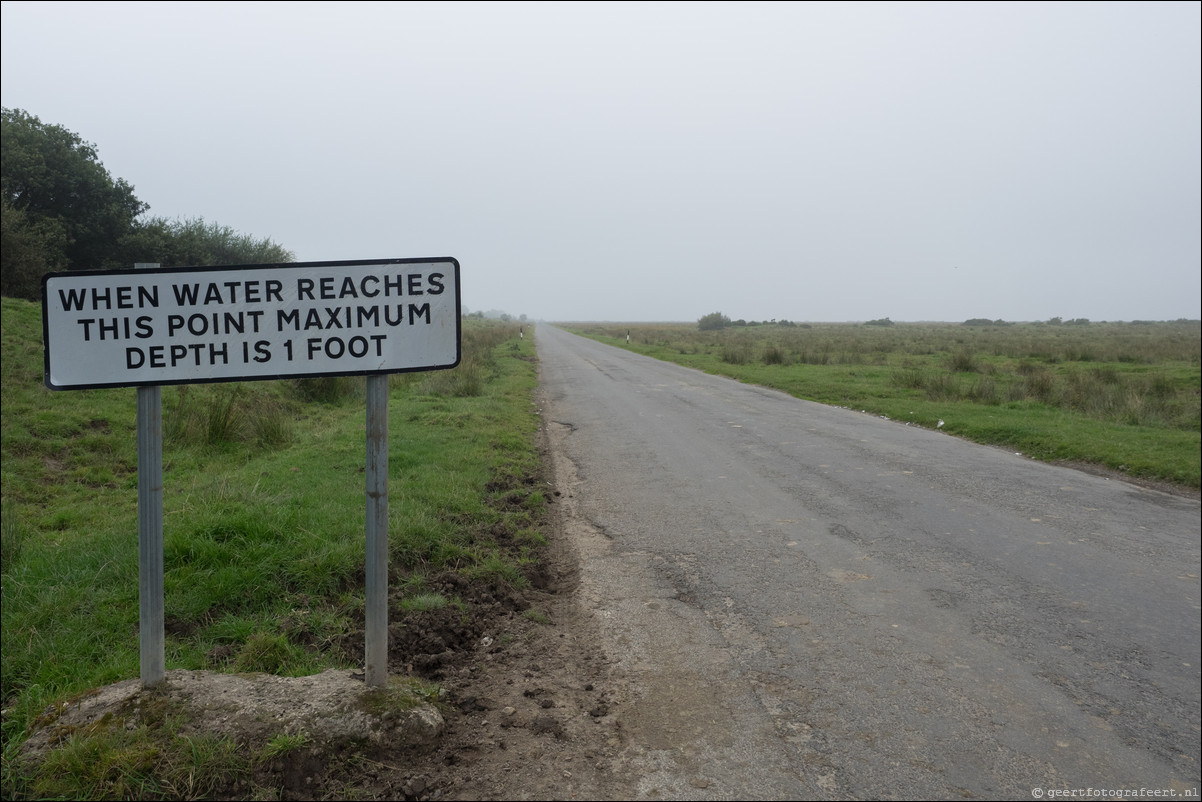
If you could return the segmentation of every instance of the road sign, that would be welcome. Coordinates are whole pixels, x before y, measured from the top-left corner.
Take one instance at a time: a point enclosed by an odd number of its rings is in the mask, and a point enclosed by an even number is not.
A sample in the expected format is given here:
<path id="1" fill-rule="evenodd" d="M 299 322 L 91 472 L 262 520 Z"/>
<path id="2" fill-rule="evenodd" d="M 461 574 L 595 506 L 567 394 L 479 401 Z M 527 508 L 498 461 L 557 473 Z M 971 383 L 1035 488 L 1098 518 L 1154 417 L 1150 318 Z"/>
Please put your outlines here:
<path id="1" fill-rule="evenodd" d="M 459 264 L 454 258 L 377 260 L 53 273 L 42 278 L 45 385 L 53 390 L 349 375 L 374 375 L 455 367 L 461 358 Z"/>

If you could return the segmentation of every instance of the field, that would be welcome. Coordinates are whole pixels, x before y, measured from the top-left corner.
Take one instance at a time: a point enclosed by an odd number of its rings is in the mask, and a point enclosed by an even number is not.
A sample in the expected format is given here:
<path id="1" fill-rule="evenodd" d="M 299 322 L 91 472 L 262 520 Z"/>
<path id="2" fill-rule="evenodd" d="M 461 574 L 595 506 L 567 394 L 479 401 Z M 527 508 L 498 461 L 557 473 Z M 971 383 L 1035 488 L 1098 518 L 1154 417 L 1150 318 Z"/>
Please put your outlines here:
<path id="1" fill-rule="evenodd" d="M 332 667 L 362 666 L 365 532 L 365 404 L 363 379 L 332 378 L 163 388 L 166 667 L 301 676 Z M 111 733 L 72 745 L 60 764 L 29 774 L 15 762 L 29 725 L 50 706 L 93 688 L 139 675 L 135 394 L 133 388 L 53 392 L 42 387 L 41 306 L 5 297 L 3 304 L 3 542 L 2 603 L 3 797 L 105 798 L 167 795 L 173 781 L 253 776 L 258 758 L 224 750 L 224 763 L 199 765 L 194 743 L 165 733 Z M 390 642 L 391 659 L 401 663 L 475 644 L 485 617 L 514 612 L 511 604 L 539 564 L 546 500 L 536 439 L 539 417 L 530 397 L 537 383 L 532 339 L 518 337 L 518 325 L 469 320 L 464 323 L 464 362 L 453 370 L 390 377 L 390 621 L 404 626 Z"/>
<path id="2" fill-rule="evenodd" d="M 570 329 L 600 341 L 704 371 L 782 390 L 800 398 L 860 410 L 909 424 L 933 428 L 982 443 L 1004 446 L 1036 459 L 1095 465 L 1138 479 L 1169 483 L 1197 491 L 1200 486 L 1202 385 L 1202 326 L 1197 321 L 1114 323 L 1080 321 L 1021 324 L 981 321 L 971 324 L 904 324 L 883 320 L 865 324 L 785 324 L 733 325 L 702 331 L 697 324 L 566 324 Z"/>
<path id="3" fill-rule="evenodd" d="M 61 762 L 28 772 L 16 758 L 31 724 L 56 703 L 107 683 L 138 676 L 137 524 L 133 389 L 50 392 L 43 387 L 39 305 L 5 298 L 2 319 L 3 488 L 2 611 L 3 797 L 86 798 L 168 795 L 173 782 L 205 782 L 269 796 L 275 789 L 262 775 L 266 753 L 243 755 L 218 742 L 208 754 L 171 732 L 111 732 L 72 741 Z M 167 667 L 300 676 L 363 663 L 364 401 L 362 380 L 325 379 L 163 388 Z M 1199 489 L 1200 328 L 1197 322 L 1064 325 L 758 325 L 703 331 L 692 325 L 579 325 L 574 328 L 604 342 L 812 399 L 1015 449 L 1035 458 L 1100 465 L 1133 477 Z M 533 339 L 518 337 L 518 326 L 470 319 L 464 323 L 464 364 L 452 371 L 397 375 L 390 379 L 390 622 L 403 623 L 391 654 L 401 665 L 472 646 L 490 613 L 543 623 L 545 612 L 521 607 L 520 591 L 538 583 L 546 529 L 546 485 L 536 443 L 538 416 L 531 399 L 537 380 Z M 507 637 L 495 618 L 489 631 Z"/>

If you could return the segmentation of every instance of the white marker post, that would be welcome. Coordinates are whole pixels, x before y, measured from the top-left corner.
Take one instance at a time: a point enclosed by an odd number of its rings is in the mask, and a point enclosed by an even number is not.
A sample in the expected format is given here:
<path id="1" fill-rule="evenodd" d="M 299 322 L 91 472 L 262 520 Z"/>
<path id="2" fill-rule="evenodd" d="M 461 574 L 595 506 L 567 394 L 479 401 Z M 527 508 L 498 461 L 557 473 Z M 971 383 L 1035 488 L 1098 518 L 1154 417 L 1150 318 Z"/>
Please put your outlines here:
<path id="1" fill-rule="evenodd" d="M 459 263 L 453 258 L 434 258 L 175 268 L 138 264 L 134 270 L 93 271 L 47 274 L 42 284 L 45 385 L 53 390 L 138 386 L 138 457 L 140 664 L 143 686 L 150 687 L 164 680 L 163 522 L 161 385 L 349 375 L 367 376 L 366 477 L 366 585 L 365 680 L 377 688 L 387 684 L 388 470 L 388 376 L 393 373 L 447 369 L 457 366 L 462 355 Z"/>

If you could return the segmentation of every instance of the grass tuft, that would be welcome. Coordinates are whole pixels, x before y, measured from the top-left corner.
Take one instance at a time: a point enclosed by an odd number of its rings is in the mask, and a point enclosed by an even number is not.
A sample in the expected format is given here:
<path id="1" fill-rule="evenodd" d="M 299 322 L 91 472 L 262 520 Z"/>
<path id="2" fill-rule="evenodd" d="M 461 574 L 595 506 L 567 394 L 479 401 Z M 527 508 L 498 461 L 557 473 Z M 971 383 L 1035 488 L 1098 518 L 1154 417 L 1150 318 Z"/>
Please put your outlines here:
<path id="1" fill-rule="evenodd" d="M 10 515 L 6 511 L 0 518 L 0 573 L 7 574 L 18 562 L 22 553 L 25 536 L 15 514 Z"/>
<path id="2" fill-rule="evenodd" d="M 413 596 L 404 598 L 401 602 L 401 608 L 406 611 L 415 612 L 426 612 L 445 608 L 448 604 L 448 600 L 442 595 L 438 593 L 420 593 Z"/>
<path id="3" fill-rule="evenodd" d="M 289 642 L 285 635 L 257 632 L 246 640 L 232 666 L 237 673 L 259 673 L 282 674 L 291 673 L 290 669 L 300 666 L 307 662 L 303 656 L 303 651 Z"/>

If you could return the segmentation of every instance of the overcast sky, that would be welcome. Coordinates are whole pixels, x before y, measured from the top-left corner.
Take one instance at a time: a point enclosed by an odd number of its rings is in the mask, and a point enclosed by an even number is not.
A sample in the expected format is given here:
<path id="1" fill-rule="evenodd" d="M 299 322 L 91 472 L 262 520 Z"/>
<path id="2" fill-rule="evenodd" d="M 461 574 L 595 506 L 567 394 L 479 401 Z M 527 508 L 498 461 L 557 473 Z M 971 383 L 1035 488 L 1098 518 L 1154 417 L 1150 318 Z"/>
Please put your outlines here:
<path id="1" fill-rule="evenodd" d="M 960 321 L 970 318 L 1200 319 L 1201 3 L 1169 3 L 324 3 L 2 3 L 2 101 L 93 142 L 110 174 L 127 180 L 155 217 L 204 219 L 282 244 L 301 261 L 450 256 L 461 262 L 464 307 L 551 320 L 693 320 L 716 310 L 736 319 Z"/>

